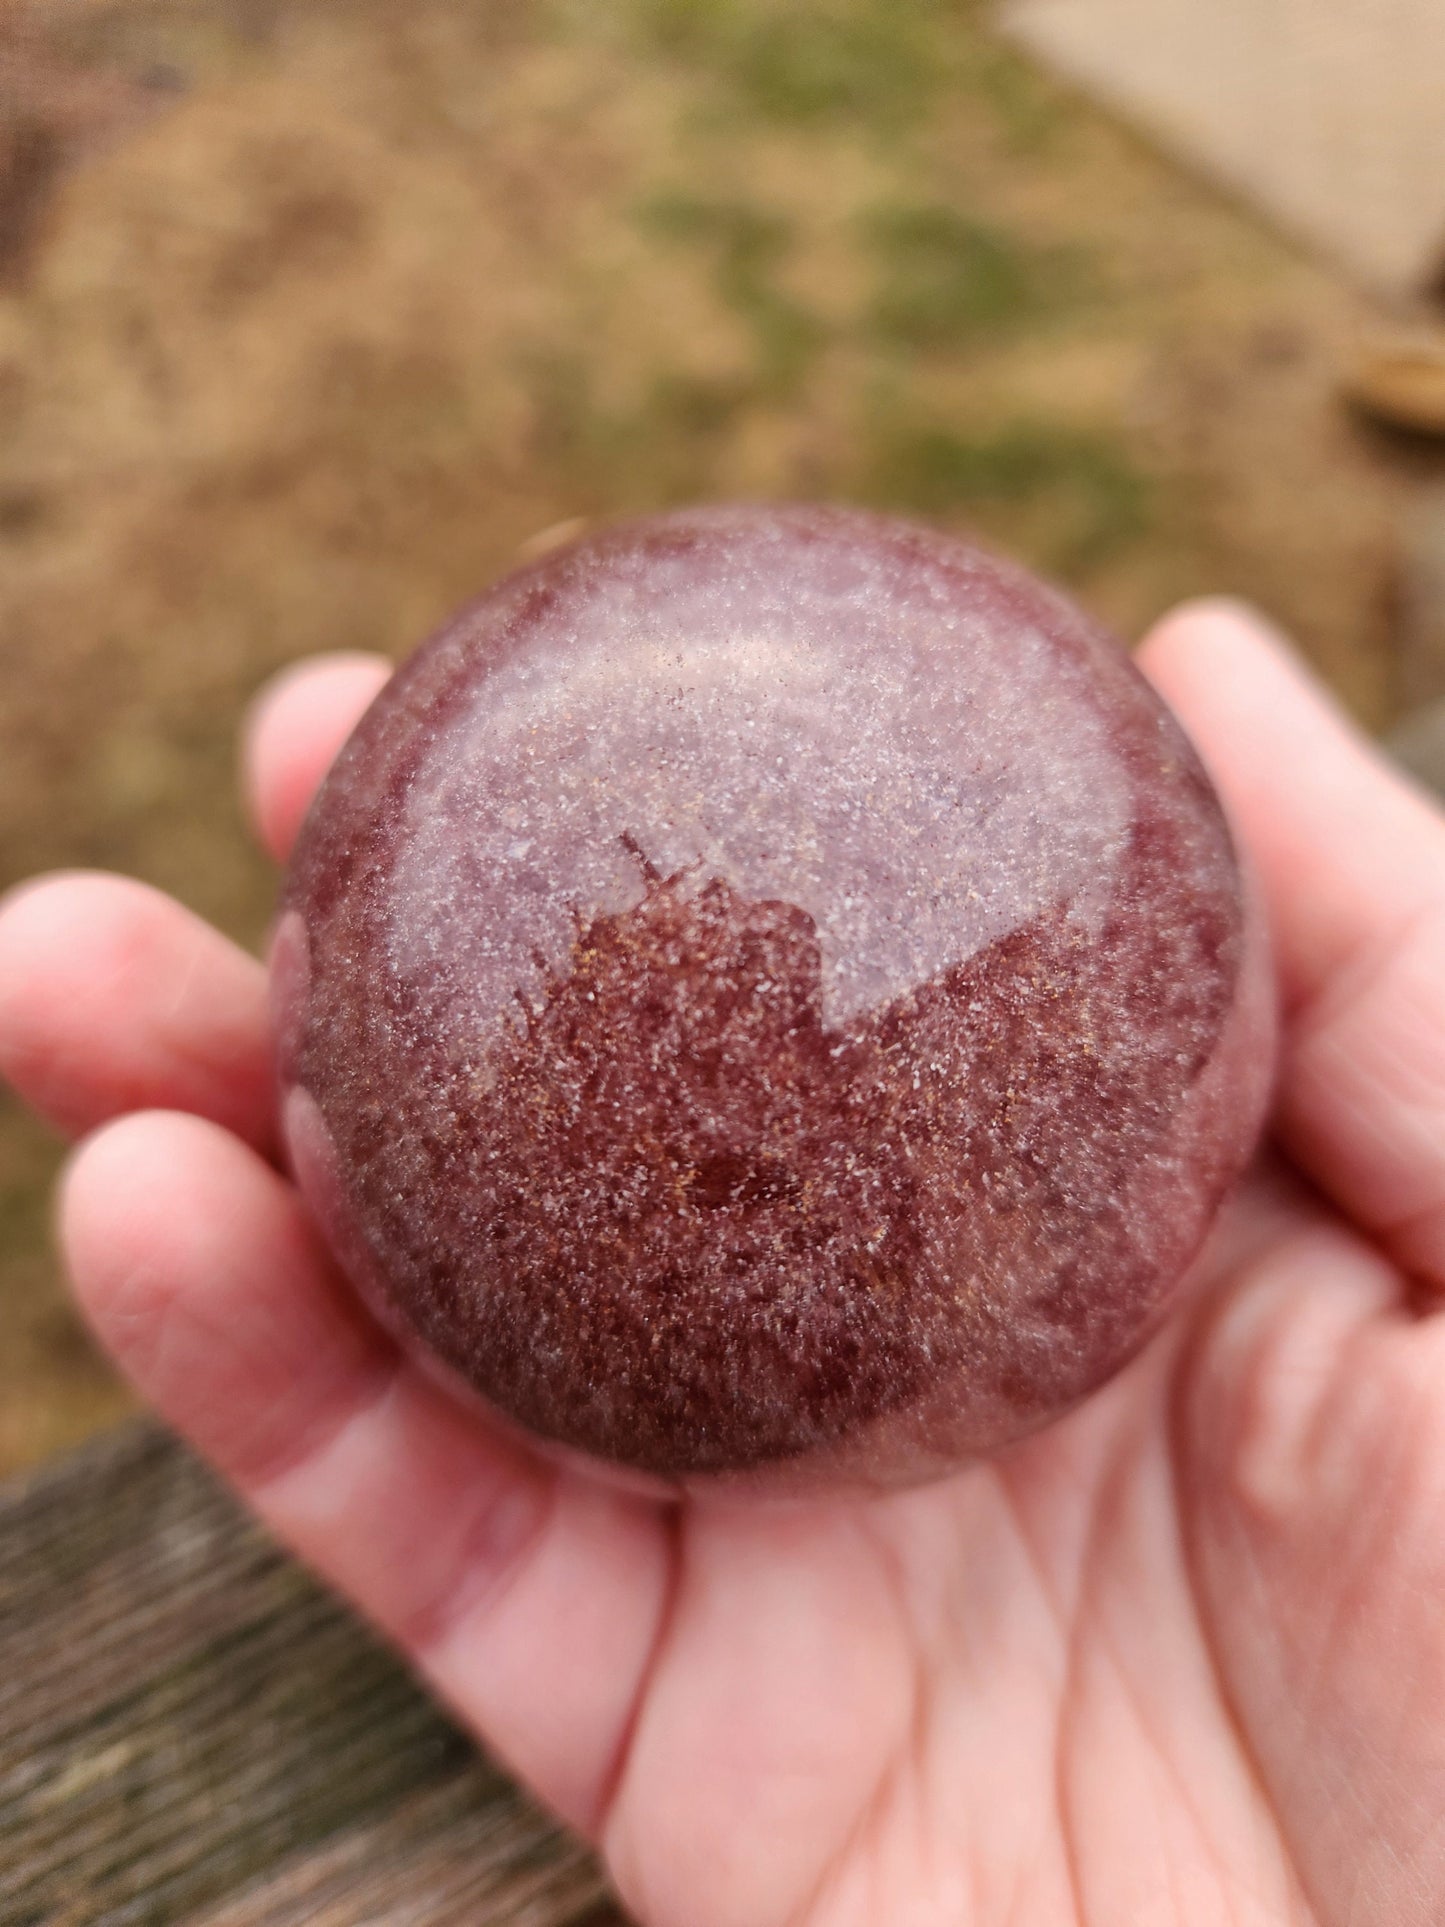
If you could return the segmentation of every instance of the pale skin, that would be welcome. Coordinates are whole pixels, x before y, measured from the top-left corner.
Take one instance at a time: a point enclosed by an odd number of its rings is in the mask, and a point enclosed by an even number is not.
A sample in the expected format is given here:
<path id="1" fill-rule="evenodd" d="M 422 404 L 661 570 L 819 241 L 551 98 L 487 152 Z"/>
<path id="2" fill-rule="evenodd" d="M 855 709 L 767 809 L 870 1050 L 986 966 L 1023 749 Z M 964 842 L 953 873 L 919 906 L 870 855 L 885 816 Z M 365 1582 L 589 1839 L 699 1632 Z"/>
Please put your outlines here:
<path id="1" fill-rule="evenodd" d="M 903 1495 L 770 1507 L 695 1499 L 675 1508 L 616 1493 L 531 1457 L 396 1353 L 338 1282 L 276 1157 L 262 967 L 174 903 L 122 878 L 68 874 L 27 885 L 0 908 L 0 1066 L 35 1108 L 80 1140 L 61 1186 L 60 1233 L 78 1296 L 94 1328 L 142 1394 L 211 1459 L 266 1522 L 389 1634 L 460 1718 L 604 1854 L 625 1902 L 648 1927 L 1162 1927 L 1293 1922 L 1418 1927 L 1445 1919 L 1445 1327 L 1431 1295 L 1445 1286 L 1445 817 L 1380 762 L 1259 622 L 1227 605 L 1193 605 L 1164 622 L 1141 657 L 1209 762 L 1258 877 L 1275 947 L 1285 1022 L 1275 1142 L 1230 1207 L 1169 1329 L 1102 1395 L 1007 1458 Z M 260 835 L 280 858 L 330 757 L 386 673 L 371 659 L 333 657 L 294 670 L 260 700 L 248 738 L 247 788 Z"/>

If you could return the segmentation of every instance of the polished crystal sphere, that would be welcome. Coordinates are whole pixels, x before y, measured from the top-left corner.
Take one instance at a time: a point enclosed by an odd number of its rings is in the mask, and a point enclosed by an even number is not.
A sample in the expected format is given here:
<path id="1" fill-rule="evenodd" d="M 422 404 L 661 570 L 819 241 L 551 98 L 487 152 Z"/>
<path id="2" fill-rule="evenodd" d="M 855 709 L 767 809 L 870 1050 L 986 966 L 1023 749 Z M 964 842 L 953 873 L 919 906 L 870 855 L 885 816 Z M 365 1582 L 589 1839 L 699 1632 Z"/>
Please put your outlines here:
<path id="1" fill-rule="evenodd" d="M 666 1479 L 782 1486 L 920 1479 L 1007 1444 L 1070 1407 L 1127 1361 L 1159 1319 L 1257 1137 L 1268 1079 L 1272 1023 L 1263 964 L 1221 808 L 1185 737 L 1118 646 L 1037 580 L 963 541 L 855 511 L 744 506 L 666 515 L 603 532 L 506 579 L 417 652 L 375 702 L 327 778 L 296 849 L 274 953 L 279 1047 L 289 1146 L 297 1176 L 345 1269 L 390 1324 L 528 1433 L 608 1465 Z"/>

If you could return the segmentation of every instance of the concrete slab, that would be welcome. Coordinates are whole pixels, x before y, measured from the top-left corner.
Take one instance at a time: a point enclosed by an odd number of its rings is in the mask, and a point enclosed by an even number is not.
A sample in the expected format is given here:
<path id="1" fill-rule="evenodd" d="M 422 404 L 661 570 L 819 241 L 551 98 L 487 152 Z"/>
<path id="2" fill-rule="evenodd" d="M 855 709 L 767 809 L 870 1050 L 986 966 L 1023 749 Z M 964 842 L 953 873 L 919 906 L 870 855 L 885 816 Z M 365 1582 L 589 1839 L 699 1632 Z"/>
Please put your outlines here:
<path id="1" fill-rule="evenodd" d="M 1445 276 L 1445 5 L 1439 0 L 1006 0 L 1000 15 L 1004 31 L 1140 122 L 1164 144 L 1210 171 L 1375 286 L 1398 291 L 1423 288 Z"/>

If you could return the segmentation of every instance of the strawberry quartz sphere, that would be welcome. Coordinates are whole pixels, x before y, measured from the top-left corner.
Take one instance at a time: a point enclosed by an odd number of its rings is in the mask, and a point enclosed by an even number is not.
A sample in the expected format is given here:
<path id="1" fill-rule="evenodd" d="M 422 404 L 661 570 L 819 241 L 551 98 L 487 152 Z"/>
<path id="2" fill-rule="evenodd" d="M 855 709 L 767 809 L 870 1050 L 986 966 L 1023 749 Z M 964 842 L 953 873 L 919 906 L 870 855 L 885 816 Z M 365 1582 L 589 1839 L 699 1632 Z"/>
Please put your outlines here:
<path id="1" fill-rule="evenodd" d="M 391 1327 L 536 1439 L 674 1484 L 735 1480 L 778 1488 L 917 1480 L 1003 1446 L 1062 1412 L 1121 1367 L 1157 1322 L 1256 1139 L 1268 1077 L 1272 1024 L 1262 965 L 1222 810 L 1188 742 L 1119 647 L 1038 581 L 967 543 L 895 521 L 835 509 L 742 507 L 671 514 L 606 531 L 513 574 L 418 651 L 377 699 L 327 777 L 295 853 L 273 955 L 280 1066 L 292 1166 L 343 1267 Z"/>

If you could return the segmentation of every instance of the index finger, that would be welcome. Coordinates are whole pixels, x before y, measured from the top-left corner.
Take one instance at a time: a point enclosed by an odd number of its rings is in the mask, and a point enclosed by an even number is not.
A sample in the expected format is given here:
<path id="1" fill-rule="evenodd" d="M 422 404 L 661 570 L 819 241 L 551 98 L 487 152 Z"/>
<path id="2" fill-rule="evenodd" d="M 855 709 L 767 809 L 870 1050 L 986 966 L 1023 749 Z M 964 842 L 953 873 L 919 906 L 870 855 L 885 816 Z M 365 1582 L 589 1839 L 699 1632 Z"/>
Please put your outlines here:
<path id="1" fill-rule="evenodd" d="M 343 744 L 392 672 L 385 658 L 363 653 L 339 653 L 309 658 L 287 668 L 265 685 L 253 702 L 242 741 L 243 786 L 252 822 L 264 847 L 278 862 L 286 859 L 315 792 Z"/>
<path id="2" fill-rule="evenodd" d="M 1286 1005 L 1279 1120 L 1282 1137 L 1293 1157 L 1356 1221 L 1380 1238 L 1399 1265 L 1445 1289 L 1445 816 L 1357 732 L 1264 622 L 1229 604 L 1198 604 L 1168 617 L 1145 643 L 1140 663 L 1179 714 L 1212 772 L 1262 886 Z"/>

